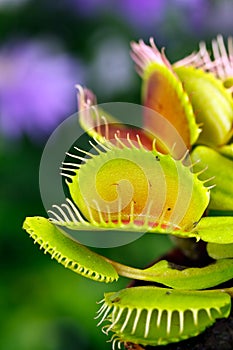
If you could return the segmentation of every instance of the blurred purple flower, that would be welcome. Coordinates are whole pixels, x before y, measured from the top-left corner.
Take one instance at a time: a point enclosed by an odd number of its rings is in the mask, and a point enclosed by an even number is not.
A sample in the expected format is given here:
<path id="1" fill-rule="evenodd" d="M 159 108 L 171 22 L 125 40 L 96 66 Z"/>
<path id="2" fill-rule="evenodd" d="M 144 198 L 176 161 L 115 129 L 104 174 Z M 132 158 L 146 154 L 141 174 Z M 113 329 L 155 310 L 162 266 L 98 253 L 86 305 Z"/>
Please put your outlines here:
<path id="1" fill-rule="evenodd" d="M 118 0 L 117 2 L 122 16 L 136 28 L 142 29 L 151 35 L 161 26 L 161 28 L 169 27 L 173 23 L 169 23 L 169 17 L 166 15 L 173 13 L 175 19 L 182 24 L 188 24 L 196 29 L 199 29 L 199 25 L 202 25 L 209 10 L 209 0 L 170 0 L 166 1 L 162 0 Z"/>
<path id="2" fill-rule="evenodd" d="M 81 63 L 76 61 L 67 54 L 63 52 L 52 42 L 33 41 L 35 42 L 20 42 L 3 47 L 0 51 L 0 131 L 9 136 L 18 137 L 25 132 L 34 138 L 39 138 L 50 133 L 60 122 L 76 110 L 75 101 L 75 91 L 74 87 L 75 83 L 83 83 L 84 77 L 84 71 Z"/>
<path id="3" fill-rule="evenodd" d="M 143 0 L 68 0 L 68 4 L 75 10 L 78 15 L 94 17 L 109 14 L 125 21 L 125 23 L 133 27 L 134 31 L 139 35 L 151 35 L 162 28 L 173 26 L 173 22 L 177 21 L 179 26 L 194 28 L 197 30 L 204 26 L 203 25 L 210 7 L 210 0 Z"/>
<path id="4" fill-rule="evenodd" d="M 68 2 L 76 12 L 78 14 L 81 16 L 96 16 L 108 13 L 112 16 L 113 15 L 119 18 L 123 18 L 125 22 L 131 25 L 136 29 L 142 29 L 148 31 L 152 29 L 156 22 L 162 15 L 163 9 L 165 8 L 166 2 L 163 0 L 113 0 L 68 0 Z"/>
<path id="5" fill-rule="evenodd" d="M 123 18 L 137 29 L 142 29 L 146 31 L 146 32 L 154 29 L 157 22 L 161 20 L 164 14 L 164 11 L 166 7 L 166 1 L 162 0 L 119 0 L 115 2 L 117 7 L 118 5 L 119 13 Z"/>
<path id="6" fill-rule="evenodd" d="M 208 16 L 208 12 L 210 11 L 210 1 L 208 0 L 170 0 L 170 9 L 174 12 L 180 12 L 180 20 L 185 24 L 190 27 L 192 27 L 196 30 L 198 31 L 204 27 L 205 26 L 205 22 Z"/>
<path id="7" fill-rule="evenodd" d="M 233 9 L 233 1 L 231 0 L 221 0 L 223 1 L 215 2 L 211 8 L 209 15 L 206 19 L 206 25 L 208 30 L 212 33 L 217 34 L 215 33 L 220 33 L 227 36 L 233 33 L 233 21 L 232 17 Z"/>
<path id="8" fill-rule="evenodd" d="M 100 14 L 100 12 L 107 8 L 110 3 L 109 0 L 68 0 L 68 4 L 70 4 L 75 11 L 81 16 L 83 15 L 87 17 L 90 16 L 97 15 L 95 14 Z"/>

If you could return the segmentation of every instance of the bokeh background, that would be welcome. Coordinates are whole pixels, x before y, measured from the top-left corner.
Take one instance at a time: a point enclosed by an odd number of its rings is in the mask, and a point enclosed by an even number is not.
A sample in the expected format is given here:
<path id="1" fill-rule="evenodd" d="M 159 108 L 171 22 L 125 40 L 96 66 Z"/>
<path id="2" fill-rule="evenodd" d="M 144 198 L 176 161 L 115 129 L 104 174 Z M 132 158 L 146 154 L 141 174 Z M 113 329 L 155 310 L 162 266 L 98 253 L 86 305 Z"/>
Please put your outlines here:
<path id="1" fill-rule="evenodd" d="M 25 216 L 46 215 L 40 199 L 38 176 L 40 159 L 46 140 L 59 123 L 77 111 L 75 83 L 86 85 L 95 91 L 99 102 L 123 101 L 140 103 L 140 80 L 134 71 L 134 65 L 130 58 L 129 51 L 130 41 L 142 38 L 147 42 L 150 35 L 154 37 L 159 47 L 165 46 L 167 55 L 172 62 L 197 49 L 200 39 L 208 42 L 220 32 L 226 37 L 233 34 L 233 1 L 229 0 L 52 0 L 0 0 L 0 219 L 0 264 L 1 268 L 0 283 L 0 349 L 9 350 L 77 350 L 110 349 L 111 345 L 106 342 L 107 338 L 96 328 L 95 313 L 97 309 L 96 301 L 102 299 L 104 291 L 113 291 L 125 286 L 128 282 L 123 279 L 118 284 L 108 285 L 98 284 L 80 277 L 51 260 L 49 256 L 42 254 L 21 228 Z M 142 267 L 167 250 L 172 245 L 167 238 L 153 239 L 146 237 L 124 247 L 108 249 L 100 252 L 122 262 Z"/>

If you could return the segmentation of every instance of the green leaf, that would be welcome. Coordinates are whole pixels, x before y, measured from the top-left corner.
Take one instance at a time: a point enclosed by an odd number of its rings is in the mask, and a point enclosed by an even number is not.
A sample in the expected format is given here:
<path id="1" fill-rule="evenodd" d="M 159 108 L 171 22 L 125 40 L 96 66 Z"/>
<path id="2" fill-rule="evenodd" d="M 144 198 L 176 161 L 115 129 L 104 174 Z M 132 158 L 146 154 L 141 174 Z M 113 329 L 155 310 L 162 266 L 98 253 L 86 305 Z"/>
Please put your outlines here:
<path id="1" fill-rule="evenodd" d="M 214 258 L 214 259 L 233 258 L 233 243 L 229 244 L 224 244 L 208 243 L 207 246 L 207 251 L 210 257 Z"/>
<path id="2" fill-rule="evenodd" d="M 150 286 L 128 288 L 118 292 L 106 293 L 104 297 L 104 303 L 100 309 L 97 317 L 102 317 L 99 324 L 105 321 L 108 323 L 102 328 L 107 335 L 110 331 L 115 333 L 113 346 L 116 341 L 120 342 L 130 342 L 143 345 L 149 345 L 154 346 L 159 345 L 163 345 L 196 336 L 214 323 L 216 319 L 228 317 L 231 309 L 231 299 L 229 295 L 220 291 L 180 291 Z"/>
<path id="3" fill-rule="evenodd" d="M 194 171 L 200 171 L 205 168 L 208 167 L 206 171 L 198 177 L 203 180 L 214 177 L 215 178 L 208 182 L 208 185 L 216 184 L 216 186 L 211 190 L 209 208 L 215 210 L 233 210 L 233 161 L 220 154 L 214 150 L 210 148 L 204 146 L 200 146 L 195 148 L 191 155 L 192 162 L 200 161 L 194 168 Z"/>
<path id="4" fill-rule="evenodd" d="M 209 243 L 226 244 L 233 243 L 233 217 L 229 216 L 225 217 L 206 217 L 202 218 L 196 227 L 195 231 L 196 231 L 198 237 L 202 240 Z"/>
<path id="5" fill-rule="evenodd" d="M 188 94 L 193 107 L 197 122 L 201 124 L 202 131 L 197 142 L 200 143 L 212 146 L 219 146 L 229 141 L 232 135 L 233 115 L 233 100 L 230 92 L 225 89 L 221 81 L 213 76 L 213 75 L 203 71 L 200 69 L 196 69 L 192 67 L 176 67 L 174 69 L 183 84 L 185 90 Z"/>
<path id="6" fill-rule="evenodd" d="M 101 282 L 112 282 L 118 280 L 118 275 L 113 266 L 109 263 L 101 256 L 93 252 L 76 241 L 72 240 L 65 232 L 51 223 L 50 223 L 48 219 L 41 217 L 27 217 L 24 222 L 23 227 L 34 240 L 34 242 L 40 244 L 40 249 L 44 249 L 44 252 L 49 254 L 61 264 L 75 272 L 85 277 Z"/>
<path id="7" fill-rule="evenodd" d="M 233 160 L 233 143 L 232 143 L 228 145 L 225 145 L 223 146 L 218 149 L 221 154 L 226 157 L 232 160 Z"/>
<path id="8" fill-rule="evenodd" d="M 174 265 L 174 266 L 163 260 L 151 267 L 143 271 L 146 275 L 148 281 L 157 282 L 176 289 L 182 289 L 193 290 L 204 289 L 216 286 L 220 284 L 233 278 L 233 260 L 229 259 L 224 259 L 216 261 L 216 262 L 205 267 L 199 268 L 184 268 Z"/>

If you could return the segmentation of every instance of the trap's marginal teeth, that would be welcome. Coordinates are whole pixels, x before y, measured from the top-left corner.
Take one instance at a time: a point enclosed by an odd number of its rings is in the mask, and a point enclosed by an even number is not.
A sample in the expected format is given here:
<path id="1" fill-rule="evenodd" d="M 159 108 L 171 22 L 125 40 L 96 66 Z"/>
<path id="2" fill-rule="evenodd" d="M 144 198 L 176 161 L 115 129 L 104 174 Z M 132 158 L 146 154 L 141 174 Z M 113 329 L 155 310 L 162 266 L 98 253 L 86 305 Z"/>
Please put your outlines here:
<path id="1" fill-rule="evenodd" d="M 41 249 L 44 249 L 44 252 L 50 254 L 52 258 L 56 260 L 67 268 L 85 277 L 101 282 L 112 282 L 118 280 L 118 275 L 113 266 L 102 257 L 83 246 L 80 243 L 69 238 L 65 232 L 59 229 L 45 218 L 41 217 L 28 217 L 25 221 L 23 227 L 29 234 L 33 238 L 34 242 L 39 244 Z"/>
<path id="2" fill-rule="evenodd" d="M 150 38 L 150 45 L 146 45 L 143 40 L 139 40 L 139 43 L 133 42 L 131 44 L 132 51 L 131 52 L 131 56 L 136 65 L 136 69 L 139 75 L 143 76 L 145 70 L 147 69 L 148 65 L 155 63 L 155 62 L 163 66 L 167 66 L 168 69 L 171 69 L 171 65 L 167 58 L 166 57 L 164 51 L 164 49 L 160 52 L 156 46 L 153 38 Z"/>
<path id="3" fill-rule="evenodd" d="M 227 44 L 225 46 L 222 35 L 218 35 L 217 38 L 212 41 L 212 49 L 213 59 L 211 58 L 211 54 L 207 48 L 205 42 L 201 42 L 199 46 L 200 47 L 198 52 L 194 53 L 183 59 L 175 63 L 173 67 L 180 67 L 184 66 L 189 67 L 193 67 L 201 69 L 204 71 L 209 72 L 213 74 L 224 82 L 225 87 L 232 91 L 233 86 L 232 82 L 228 87 L 228 82 L 233 76 L 233 37 L 228 37 Z"/>
<path id="4" fill-rule="evenodd" d="M 101 142 L 113 138 L 115 133 L 117 133 L 121 131 L 125 133 L 125 130 L 127 130 L 126 126 L 103 110 L 96 105 L 97 101 L 95 95 L 89 90 L 78 85 L 77 86 L 78 93 L 77 93 L 79 116 L 79 121 L 82 128 L 93 138 Z"/>
<path id="5" fill-rule="evenodd" d="M 182 156 L 184 149 L 184 144 L 189 149 L 196 141 L 199 135 L 200 131 L 197 125 L 190 100 L 179 78 L 164 54 L 164 49 L 160 53 L 153 40 L 150 40 L 150 45 L 146 45 L 142 40 L 137 43 L 132 43 L 132 57 L 136 64 L 136 68 L 143 80 L 142 90 L 143 104 L 146 108 L 144 112 L 144 127 L 157 137 L 161 148 L 165 152 L 171 153 L 171 149 L 174 143 L 177 143 L 175 155 L 178 159 Z M 150 111 L 150 109 L 158 113 L 167 121 L 166 124 L 155 122 L 155 116 Z M 171 129 L 167 130 L 169 123 L 174 126 L 180 136 L 174 135 Z"/>
<path id="6" fill-rule="evenodd" d="M 101 321 L 107 323 L 103 330 L 107 329 L 106 334 L 110 331 L 114 333 L 110 341 L 117 339 L 121 342 L 128 342 L 136 344 L 156 346 L 157 345 L 165 345 L 169 343 L 176 342 L 197 335 L 213 324 L 217 318 L 225 318 L 229 316 L 231 305 L 231 299 L 229 295 L 225 293 L 216 291 L 180 291 L 163 288 L 145 286 L 129 288 L 116 292 L 105 294 L 105 304 L 107 311 Z"/>
<path id="7" fill-rule="evenodd" d="M 123 123 L 122 121 L 118 120 L 110 115 L 100 107 L 96 105 L 96 100 L 93 94 L 90 90 L 78 86 L 78 90 L 79 112 L 78 114 L 81 127 L 93 138 L 99 142 L 104 144 L 106 140 L 114 140 L 116 135 L 118 136 L 118 140 L 115 140 L 117 145 L 119 146 L 119 140 L 123 140 L 125 143 L 129 135 L 131 142 L 137 145 L 141 142 L 146 148 L 151 150 L 155 134 L 153 134 L 153 130 L 147 129 L 146 125 L 143 125 L 143 127 L 135 125 L 135 121 L 133 117 L 132 118 L 132 123 L 130 118 L 127 123 Z M 146 109 L 147 108 L 142 108 L 141 114 L 143 115 Z M 134 116 L 135 111 L 133 108 L 131 112 Z M 153 112 L 154 117 L 156 112 Z"/>
<path id="8" fill-rule="evenodd" d="M 155 232 L 180 234 L 188 236 L 193 227 L 193 223 L 198 222 L 207 206 L 209 199 L 209 190 L 204 185 L 204 181 L 200 181 L 198 177 L 200 173 L 194 174 L 193 169 L 194 165 L 187 161 L 188 152 L 186 152 L 180 160 L 175 160 L 169 155 L 164 155 L 157 151 L 155 142 L 153 142 L 152 151 L 146 149 L 137 134 L 137 143 L 132 141 L 128 133 L 124 143 L 116 134 L 113 141 L 107 140 L 103 143 L 96 140 L 96 145 L 90 143 L 94 150 L 86 152 L 87 158 L 77 157 L 78 162 L 81 158 L 82 164 L 78 163 L 78 169 L 74 169 L 74 163 L 65 162 L 63 173 L 66 171 L 69 178 L 66 182 L 69 189 L 72 200 L 67 199 L 67 203 L 60 206 L 55 205 L 51 213 L 51 221 L 55 224 L 62 225 L 72 229 L 79 229 L 93 225 L 94 228 L 101 229 L 106 228 L 145 232 Z M 113 143 L 117 140 L 118 146 Z"/>

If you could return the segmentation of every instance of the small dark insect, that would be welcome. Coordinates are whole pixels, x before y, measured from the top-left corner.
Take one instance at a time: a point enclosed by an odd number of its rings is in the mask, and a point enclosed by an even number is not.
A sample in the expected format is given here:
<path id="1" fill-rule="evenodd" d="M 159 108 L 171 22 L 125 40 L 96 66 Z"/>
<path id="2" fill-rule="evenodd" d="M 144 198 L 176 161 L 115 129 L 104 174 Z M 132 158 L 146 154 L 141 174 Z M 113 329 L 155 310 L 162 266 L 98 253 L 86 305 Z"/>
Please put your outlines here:
<path id="1" fill-rule="evenodd" d="M 118 297 L 114 299 L 113 298 L 112 303 L 116 303 L 120 301 L 120 298 Z"/>

